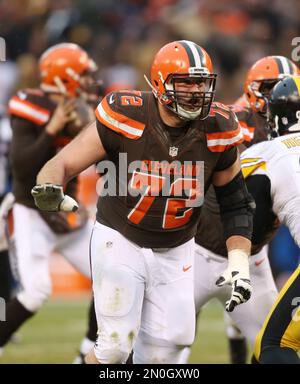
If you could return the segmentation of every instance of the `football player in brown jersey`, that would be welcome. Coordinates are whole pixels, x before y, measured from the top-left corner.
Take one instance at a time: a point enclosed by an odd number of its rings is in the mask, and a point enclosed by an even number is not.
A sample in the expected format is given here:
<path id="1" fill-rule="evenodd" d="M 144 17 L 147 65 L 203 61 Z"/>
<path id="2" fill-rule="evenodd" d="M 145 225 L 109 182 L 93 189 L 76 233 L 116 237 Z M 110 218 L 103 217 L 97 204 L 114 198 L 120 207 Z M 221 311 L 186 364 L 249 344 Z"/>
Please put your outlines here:
<path id="1" fill-rule="evenodd" d="M 299 70 L 295 63 L 283 56 L 267 56 L 260 59 L 253 64 L 247 73 L 244 85 L 244 94 L 231 106 L 237 115 L 241 125 L 244 136 L 244 145 L 247 147 L 267 139 L 268 131 L 266 121 L 266 99 L 277 82 L 286 77 L 298 75 L 300 74 Z"/>
<path id="2" fill-rule="evenodd" d="M 270 92 L 276 83 L 286 77 L 299 74 L 299 69 L 292 61 L 282 56 L 267 56 L 254 63 L 247 74 L 244 86 L 244 95 L 231 107 L 235 112 L 241 125 L 244 137 L 244 141 L 242 145 L 247 147 L 267 139 L 269 131 L 267 127 L 266 104 Z M 262 246 L 267 243 L 260 238 L 255 237 L 252 252 L 251 264 L 253 285 L 255 289 L 251 301 L 237 310 L 230 318 L 225 312 L 230 349 L 231 363 L 246 363 L 247 347 L 244 335 L 252 344 L 258 330 L 276 295 L 276 288 L 274 284 L 268 263 L 258 269 L 256 263 L 263 259 L 267 261 L 266 250 L 262 250 Z M 226 248 L 222 236 L 222 226 L 219 214 L 219 209 L 213 189 L 209 188 L 201 214 L 199 225 L 196 237 L 196 259 L 199 263 L 196 272 L 202 271 L 203 276 L 209 276 L 205 271 L 207 267 L 215 266 L 215 274 L 218 266 L 222 269 L 222 264 L 227 262 L 222 258 L 226 257 Z M 224 302 L 225 298 L 220 290 L 207 290 L 208 282 L 197 278 L 196 293 L 197 310 L 210 298 L 216 296 Z M 263 310 L 257 311 L 257 301 L 262 302 Z M 268 228 L 270 237 L 274 229 L 272 225 Z M 237 324 L 241 324 L 242 334 Z"/>
<path id="3" fill-rule="evenodd" d="M 213 182 L 222 209 L 229 264 L 218 279 L 218 284 L 231 283 L 232 291 L 227 303 L 228 311 L 248 300 L 251 294 L 248 260 L 251 244 L 249 240 L 252 232 L 253 202 L 247 191 L 241 172 L 236 145 L 243 139 L 236 115 L 224 105 L 213 103 L 216 75 L 213 70 L 210 58 L 206 51 L 195 43 L 184 40 L 166 44 L 157 53 L 152 64 L 150 85 L 153 92 L 129 91 L 114 92 L 106 96 L 96 109 L 96 122 L 91 124 L 74 140 L 44 166 L 37 177 L 37 185 L 31 190 L 37 206 L 45 211 L 74 210 L 78 207 L 63 191 L 63 185 L 91 164 L 98 162 L 106 156 L 109 161 L 104 164 L 108 168 L 107 191 L 99 198 L 97 216 L 91 240 L 91 263 L 96 312 L 99 332 L 97 343 L 87 358 L 87 362 L 112 363 L 124 363 L 133 347 L 135 363 L 178 363 L 185 346 L 193 343 L 195 330 L 194 281 L 194 239 L 204 194 Z"/>
<path id="4" fill-rule="evenodd" d="M 93 79 L 92 74 L 96 69 L 96 64 L 79 45 L 66 43 L 53 46 L 42 55 L 39 62 L 41 81 L 39 88 L 21 90 L 9 100 L 9 109 L 13 134 L 10 154 L 13 178 L 13 192 L 15 199 L 12 215 L 14 224 L 10 239 L 10 250 L 14 271 L 21 288 L 16 296 L 7 304 L 6 321 L 0 323 L 0 349 L 8 341 L 14 331 L 39 310 L 51 293 L 51 283 L 49 265 L 49 258 L 52 251 L 58 251 L 83 274 L 90 278 L 88 247 L 92 223 L 85 208 L 81 205 L 78 212 L 69 214 L 62 212 L 47 213 L 37 210 L 32 200 L 30 192 L 33 186 L 39 169 L 78 133 L 86 124 L 94 119 L 93 109 L 86 102 Z M 96 338 L 96 321 L 91 310 L 94 321 L 94 332 L 90 326 L 90 331 L 83 343 L 88 351 Z M 68 193 L 76 197 L 77 178 L 68 185 Z"/>

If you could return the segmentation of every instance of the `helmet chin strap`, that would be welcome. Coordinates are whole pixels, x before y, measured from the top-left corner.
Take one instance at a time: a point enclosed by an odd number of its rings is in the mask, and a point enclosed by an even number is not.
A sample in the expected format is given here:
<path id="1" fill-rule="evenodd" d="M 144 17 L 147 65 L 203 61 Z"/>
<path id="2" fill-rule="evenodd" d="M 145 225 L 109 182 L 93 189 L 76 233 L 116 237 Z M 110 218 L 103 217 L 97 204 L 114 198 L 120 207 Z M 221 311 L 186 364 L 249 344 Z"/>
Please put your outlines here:
<path id="1" fill-rule="evenodd" d="M 54 79 L 54 81 L 59 91 L 62 95 L 67 96 L 67 90 L 65 86 L 61 80 L 58 76 L 55 76 Z"/>
<path id="2" fill-rule="evenodd" d="M 54 80 L 55 85 L 50 85 L 41 83 L 41 86 L 40 86 L 42 90 L 48 93 L 54 93 L 61 94 L 65 96 L 67 96 L 67 91 L 65 86 L 61 80 L 58 76 L 55 76 L 53 80 Z"/>
<path id="3" fill-rule="evenodd" d="M 151 83 L 147 76 L 144 73 L 144 79 L 145 79 L 147 83 L 150 87 L 154 95 L 162 104 L 167 104 L 165 103 L 170 100 L 169 99 L 166 95 L 161 94 L 159 95 L 157 91 Z"/>
<path id="4" fill-rule="evenodd" d="M 158 94 L 156 90 L 152 84 L 151 83 L 147 76 L 144 74 L 144 78 L 147 83 L 150 87 L 156 98 L 157 97 L 158 99 Z"/>

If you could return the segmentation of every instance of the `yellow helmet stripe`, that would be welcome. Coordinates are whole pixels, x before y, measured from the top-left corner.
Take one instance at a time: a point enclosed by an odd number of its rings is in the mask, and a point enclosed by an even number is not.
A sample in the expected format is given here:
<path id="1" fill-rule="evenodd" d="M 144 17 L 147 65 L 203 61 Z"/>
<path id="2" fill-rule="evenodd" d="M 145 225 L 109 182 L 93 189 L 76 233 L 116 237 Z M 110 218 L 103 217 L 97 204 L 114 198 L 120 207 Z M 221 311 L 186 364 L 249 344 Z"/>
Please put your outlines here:
<path id="1" fill-rule="evenodd" d="M 298 93 L 300 96 L 300 77 L 296 76 L 293 76 L 293 79 L 297 87 Z"/>

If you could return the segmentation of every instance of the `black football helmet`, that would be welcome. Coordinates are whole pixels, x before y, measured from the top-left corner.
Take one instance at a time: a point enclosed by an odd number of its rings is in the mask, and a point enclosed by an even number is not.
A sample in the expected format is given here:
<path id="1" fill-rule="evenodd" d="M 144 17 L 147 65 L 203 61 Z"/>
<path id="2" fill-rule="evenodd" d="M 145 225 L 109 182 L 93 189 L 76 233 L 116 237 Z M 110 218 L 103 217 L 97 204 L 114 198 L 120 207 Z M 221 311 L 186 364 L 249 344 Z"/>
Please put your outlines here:
<path id="1" fill-rule="evenodd" d="M 288 77 L 278 82 L 271 92 L 268 103 L 268 124 L 271 130 L 271 137 L 279 136 L 290 133 L 300 132 L 300 76 L 291 76 L 293 77 Z"/>

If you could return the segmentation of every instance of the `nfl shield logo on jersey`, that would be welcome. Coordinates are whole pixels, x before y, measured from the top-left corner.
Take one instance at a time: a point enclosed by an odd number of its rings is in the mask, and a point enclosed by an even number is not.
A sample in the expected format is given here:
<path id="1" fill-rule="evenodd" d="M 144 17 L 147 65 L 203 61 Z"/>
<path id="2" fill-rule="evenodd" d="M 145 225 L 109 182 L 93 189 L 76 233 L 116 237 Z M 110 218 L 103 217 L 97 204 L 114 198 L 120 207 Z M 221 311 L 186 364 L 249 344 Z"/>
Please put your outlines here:
<path id="1" fill-rule="evenodd" d="M 178 148 L 174 146 L 173 146 L 169 148 L 169 154 L 172 158 L 173 157 L 177 156 L 178 152 Z"/>

